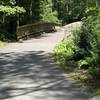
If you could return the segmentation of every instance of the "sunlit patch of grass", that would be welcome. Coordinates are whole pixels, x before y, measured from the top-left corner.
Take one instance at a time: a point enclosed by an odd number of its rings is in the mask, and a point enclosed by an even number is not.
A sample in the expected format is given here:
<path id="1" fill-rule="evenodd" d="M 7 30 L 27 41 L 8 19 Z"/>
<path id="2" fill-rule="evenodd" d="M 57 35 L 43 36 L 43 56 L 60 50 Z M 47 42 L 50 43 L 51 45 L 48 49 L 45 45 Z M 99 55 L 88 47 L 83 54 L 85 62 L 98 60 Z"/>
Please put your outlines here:
<path id="1" fill-rule="evenodd" d="M 6 43 L 1 41 L 0 42 L 0 47 L 3 47 Z"/>
<path id="2" fill-rule="evenodd" d="M 97 98 L 100 100 L 100 89 L 98 89 L 98 91 L 96 93 Z"/>
<path id="3" fill-rule="evenodd" d="M 96 92 L 96 96 L 97 100 L 100 100 L 100 89 Z"/>
<path id="4" fill-rule="evenodd" d="M 69 74 L 69 75 L 75 79 L 80 80 L 78 81 L 83 81 L 87 79 L 87 71 L 85 70 L 75 70 L 75 71 Z"/>

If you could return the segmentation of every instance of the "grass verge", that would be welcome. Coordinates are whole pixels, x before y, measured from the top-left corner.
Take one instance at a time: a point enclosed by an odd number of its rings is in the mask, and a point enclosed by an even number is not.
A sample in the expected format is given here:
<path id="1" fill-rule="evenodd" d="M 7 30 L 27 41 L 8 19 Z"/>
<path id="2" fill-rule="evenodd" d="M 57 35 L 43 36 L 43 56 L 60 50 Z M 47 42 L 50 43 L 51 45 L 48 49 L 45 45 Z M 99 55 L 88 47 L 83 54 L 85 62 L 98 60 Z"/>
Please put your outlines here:
<path id="1" fill-rule="evenodd" d="M 0 42 L 0 48 L 4 46 L 6 43 L 1 41 Z"/>
<path id="2" fill-rule="evenodd" d="M 82 88 L 84 89 L 95 96 L 98 100 L 100 100 L 100 79 L 95 79 L 91 78 L 88 74 L 88 70 L 78 69 L 74 69 L 71 67 L 72 68 L 68 68 L 64 69 L 65 73 L 65 75 L 70 77 L 77 81 L 81 84 Z"/>

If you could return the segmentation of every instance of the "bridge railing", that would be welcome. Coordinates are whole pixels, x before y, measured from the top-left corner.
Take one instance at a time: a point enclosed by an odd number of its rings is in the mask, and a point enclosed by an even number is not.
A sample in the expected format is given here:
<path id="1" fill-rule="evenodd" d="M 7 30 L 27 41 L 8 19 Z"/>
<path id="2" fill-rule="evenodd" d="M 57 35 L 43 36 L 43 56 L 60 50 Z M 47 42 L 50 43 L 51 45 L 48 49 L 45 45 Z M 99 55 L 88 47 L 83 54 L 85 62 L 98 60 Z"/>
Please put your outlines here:
<path id="1" fill-rule="evenodd" d="M 52 23 L 37 23 L 35 24 L 30 24 L 17 27 L 17 38 L 18 40 L 22 39 L 26 39 L 30 37 L 31 36 L 37 35 L 41 35 L 41 33 L 50 31 L 54 31 L 55 30 L 55 26 L 62 26 L 60 24 Z"/>

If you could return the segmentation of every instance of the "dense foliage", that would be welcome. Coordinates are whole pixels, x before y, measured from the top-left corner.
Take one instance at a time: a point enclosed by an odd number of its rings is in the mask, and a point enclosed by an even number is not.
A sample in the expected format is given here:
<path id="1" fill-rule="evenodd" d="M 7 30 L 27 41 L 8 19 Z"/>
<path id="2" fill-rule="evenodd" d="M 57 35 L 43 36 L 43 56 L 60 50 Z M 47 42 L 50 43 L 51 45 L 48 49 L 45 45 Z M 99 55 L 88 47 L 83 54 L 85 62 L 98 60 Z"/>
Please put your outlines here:
<path id="1" fill-rule="evenodd" d="M 90 8 L 88 12 L 90 13 L 89 16 L 83 19 L 83 25 L 81 31 L 80 29 L 80 34 L 79 36 L 80 38 L 77 45 L 80 49 L 85 51 L 85 54 L 84 52 L 82 58 L 78 59 L 81 60 L 82 60 L 86 62 L 85 65 L 89 68 L 90 74 L 91 74 L 95 77 L 100 77 L 100 18 L 99 20 L 100 16 L 100 11 L 98 10 L 93 9 L 95 8 Z M 79 54 L 79 52 L 76 53 Z"/>
<path id="2" fill-rule="evenodd" d="M 0 39 L 4 41 L 10 39 L 8 40 L 13 39 L 14 40 L 16 38 L 15 33 L 14 35 L 16 28 L 15 30 L 16 26 L 17 22 L 16 24 L 18 18 L 18 14 L 20 14 L 25 13 L 25 9 L 22 7 L 20 7 L 16 5 L 16 1 L 14 0 L 1 0 L 0 3 Z"/>
<path id="3" fill-rule="evenodd" d="M 86 8 L 93 7 L 98 4 L 96 1 L 97 0 L 27 0 L 0 0 L 0 33 L 2 33 L 2 35 L 0 35 L 0 39 L 3 40 L 11 39 L 15 39 L 15 37 L 16 27 L 20 25 L 26 25 L 24 24 L 34 23 L 42 21 L 47 22 L 58 22 L 56 23 L 62 22 L 64 24 L 72 22 L 79 20 L 81 20 L 85 15 L 86 17 L 85 12 Z"/>
<path id="4" fill-rule="evenodd" d="M 85 12 L 86 8 L 93 6 L 97 5 L 96 4 L 96 0 L 53 0 L 54 4 L 54 9 L 56 9 L 58 13 L 58 17 L 62 20 L 64 24 L 72 22 L 79 20 L 80 20 L 84 17 L 82 16 L 85 16 Z"/>
<path id="5" fill-rule="evenodd" d="M 81 20 L 84 16 L 87 16 L 86 12 L 85 14 L 86 9 L 92 6 L 93 7 L 94 7 L 98 5 L 98 1 L 96 0 L 27 0 L 0 0 L 0 26 L 1 28 L 0 33 L 2 33 L 2 35 L 0 35 L 0 39 L 3 40 L 11 39 L 15 39 L 15 37 L 16 27 L 20 25 L 24 25 L 26 24 L 40 22 L 40 21 L 47 22 L 58 22 L 56 23 L 63 22 L 61 23 L 66 24 L 72 22 Z"/>
<path id="6" fill-rule="evenodd" d="M 0 40 L 6 41 L 7 40 L 13 40 L 11 39 L 15 40 L 16 38 L 16 33 L 15 35 L 16 29 L 16 27 L 20 25 L 23 25 L 32 23 L 41 22 L 39 21 L 48 22 L 56 22 L 58 23 L 59 21 L 57 17 L 57 12 L 52 9 L 53 7 L 52 0 L 27 0 L 29 1 L 25 0 L 1 0 L 0 3 L 0 34 L 1 32 L 0 36 Z"/>
<path id="7" fill-rule="evenodd" d="M 85 15 L 82 19 L 82 26 L 80 30 L 73 32 L 74 33 L 70 35 L 72 36 L 67 36 L 65 40 L 60 44 L 57 47 L 56 45 L 55 51 L 56 57 L 58 62 L 66 67 L 71 66 L 76 65 L 75 67 L 81 68 L 87 70 L 88 70 L 89 75 L 90 75 L 95 78 L 100 78 L 100 11 L 98 7 L 99 5 L 96 4 L 100 4 L 96 2 L 98 1 L 96 1 L 95 6 L 93 5 L 90 6 L 92 7 L 87 7 L 85 10 Z M 69 63 L 70 61 L 70 64 L 74 64 L 72 65 L 68 65 Z M 74 37 L 70 39 L 69 37 Z"/>
<path id="8" fill-rule="evenodd" d="M 72 57 L 74 53 L 73 49 L 76 48 L 75 45 L 74 40 L 73 42 L 73 38 L 70 34 L 68 37 L 64 39 L 61 43 L 56 46 L 55 50 L 56 58 L 59 64 L 63 65 L 64 66 L 67 64 L 68 64 L 68 62 Z M 66 62 L 67 60 L 67 63 Z"/>

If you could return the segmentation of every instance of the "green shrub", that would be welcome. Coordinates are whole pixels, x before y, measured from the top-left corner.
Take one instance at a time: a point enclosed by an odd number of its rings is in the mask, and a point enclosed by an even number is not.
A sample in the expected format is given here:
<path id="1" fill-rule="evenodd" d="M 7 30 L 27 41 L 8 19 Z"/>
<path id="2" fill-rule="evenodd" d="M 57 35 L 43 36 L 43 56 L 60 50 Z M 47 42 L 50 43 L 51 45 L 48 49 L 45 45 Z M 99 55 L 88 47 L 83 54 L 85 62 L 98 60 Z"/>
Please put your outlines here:
<path id="1" fill-rule="evenodd" d="M 80 59 L 84 59 L 84 58 L 87 54 L 87 52 L 85 48 L 84 48 L 86 45 L 86 41 L 87 43 L 86 38 L 82 33 L 82 31 L 80 27 L 78 30 L 72 32 L 73 34 L 74 39 L 73 37 L 74 44 L 76 45 L 76 49 L 75 47 L 74 52 L 72 59 L 72 60 L 77 61 L 82 60 Z M 84 45 L 83 43 L 84 40 Z M 82 35 L 81 36 L 81 34 L 82 34 Z M 85 37 L 82 37 L 83 36 Z"/>
<path id="2" fill-rule="evenodd" d="M 60 44 L 56 46 L 55 51 L 56 58 L 58 62 L 59 63 L 65 66 L 65 65 L 69 64 L 68 65 L 73 63 L 73 66 L 76 62 L 77 67 L 88 70 L 89 74 L 93 77 L 96 78 L 100 78 L 100 13 L 98 10 L 97 12 L 95 8 L 91 9 L 93 8 L 87 10 L 87 16 L 84 18 L 82 20 L 83 23 L 81 29 L 75 32 L 73 32 L 73 34 L 65 38 L 65 40 L 60 43 Z M 92 13 L 93 11 L 93 15 Z"/>
<path id="3" fill-rule="evenodd" d="M 98 79 L 96 78 L 100 78 L 100 72 L 99 74 L 100 71 L 96 68 L 92 68 L 90 67 L 88 71 L 89 75 L 92 76 L 92 77 Z"/>
<path id="4" fill-rule="evenodd" d="M 0 33 L 0 40 L 5 42 L 16 41 L 16 34 L 12 33 L 4 32 L 2 33 Z"/>
<path id="5" fill-rule="evenodd" d="M 76 47 L 74 43 L 72 35 L 70 35 L 64 39 L 61 43 L 56 46 L 54 50 L 56 58 L 58 63 L 62 65 L 67 65 L 65 64 L 71 63 L 70 60 L 72 57 L 74 53 L 74 51 L 73 51 Z"/>
<path id="6" fill-rule="evenodd" d="M 42 21 L 47 22 L 59 23 L 62 22 L 58 19 L 56 14 L 54 13 L 49 13 L 43 16 L 41 17 L 43 17 Z"/>
<path id="7" fill-rule="evenodd" d="M 96 11 L 95 16 L 92 16 L 95 14 L 90 14 L 90 16 L 87 16 L 87 17 L 83 19 L 83 23 L 80 33 L 78 35 L 78 39 L 76 36 L 76 42 L 77 40 L 76 44 L 78 48 L 79 49 L 75 50 L 74 59 L 78 58 L 80 59 L 77 59 L 78 62 L 82 62 L 78 64 L 82 66 L 87 65 L 84 67 L 88 66 L 89 70 L 89 74 L 94 77 L 100 76 L 100 18 L 99 20 L 100 16 L 100 13 L 97 13 Z M 79 56 L 80 56 L 82 57 L 79 58 Z M 85 64 L 83 63 L 84 61 L 85 63 Z"/>

